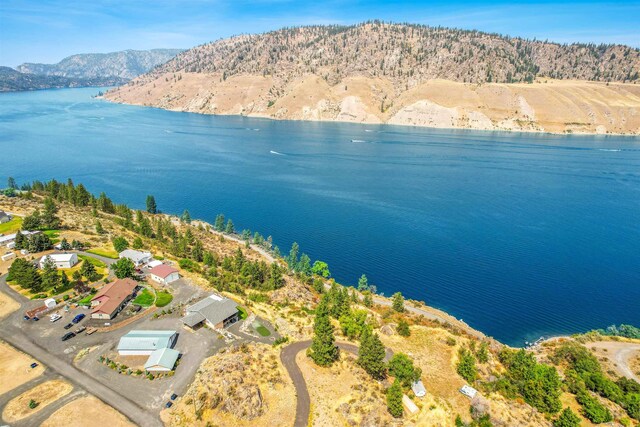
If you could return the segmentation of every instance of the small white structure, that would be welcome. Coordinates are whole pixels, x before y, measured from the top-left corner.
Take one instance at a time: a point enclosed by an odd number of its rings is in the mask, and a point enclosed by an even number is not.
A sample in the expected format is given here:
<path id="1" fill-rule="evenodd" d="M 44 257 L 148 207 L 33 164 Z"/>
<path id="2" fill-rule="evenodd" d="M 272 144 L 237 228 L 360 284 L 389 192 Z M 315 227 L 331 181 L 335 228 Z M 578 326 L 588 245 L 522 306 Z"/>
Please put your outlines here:
<path id="1" fill-rule="evenodd" d="M 172 371 L 179 357 L 180 353 L 176 350 L 169 348 L 164 348 L 153 351 L 144 365 L 144 370 L 151 372 L 167 372 Z"/>
<path id="2" fill-rule="evenodd" d="M 18 233 L 11 233 L 13 234 L 1 235 L 0 236 L 0 246 L 7 246 L 15 241 L 17 234 Z M 40 231 L 28 231 L 24 230 L 19 232 L 24 236 L 31 236 L 31 235 L 40 233 Z"/>
<path id="3" fill-rule="evenodd" d="M 49 309 L 50 309 L 54 308 L 57 304 L 55 300 L 56 299 L 50 298 L 44 301 L 45 306 Z"/>
<path id="4" fill-rule="evenodd" d="M 119 259 L 126 258 L 132 261 L 136 267 L 139 267 L 146 264 L 152 260 L 152 256 L 150 252 L 139 251 L 131 249 L 127 249 L 119 253 Z"/>
<path id="5" fill-rule="evenodd" d="M 171 283 L 179 279 L 179 275 L 178 270 L 170 266 L 163 264 L 161 264 L 152 268 L 149 273 L 152 280 L 158 283 L 166 285 Z"/>
<path id="6" fill-rule="evenodd" d="M 411 399 L 405 394 L 403 394 L 402 401 L 402 402 L 409 413 L 413 414 L 417 412 L 418 412 L 419 409 Z"/>
<path id="7" fill-rule="evenodd" d="M 418 380 L 412 384 L 411 388 L 416 397 L 424 397 L 426 394 L 426 390 L 421 380 Z"/>
<path id="8" fill-rule="evenodd" d="M 147 268 L 151 269 L 158 266 L 163 264 L 163 262 L 162 261 L 153 259 L 147 264 Z"/>
<path id="9" fill-rule="evenodd" d="M 77 254 L 73 253 L 65 253 L 61 254 L 54 254 L 46 255 L 40 259 L 39 264 L 40 268 L 43 268 L 48 259 L 52 260 L 57 269 L 66 269 L 71 268 L 78 263 L 78 259 Z"/>
<path id="10" fill-rule="evenodd" d="M 10 220 L 11 222 L 12 217 L 11 215 L 2 210 L 0 210 L 0 224 L 9 222 Z"/>
<path id="11" fill-rule="evenodd" d="M 15 257 L 15 254 L 12 252 L 1 256 L 0 258 L 2 261 L 6 261 L 11 259 Z"/>
<path id="12" fill-rule="evenodd" d="M 468 397 L 472 399 L 476 396 L 477 392 L 477 390 L 472 387 L 468 385 L 464 385 L 460 390 L 461 393 Z"/>

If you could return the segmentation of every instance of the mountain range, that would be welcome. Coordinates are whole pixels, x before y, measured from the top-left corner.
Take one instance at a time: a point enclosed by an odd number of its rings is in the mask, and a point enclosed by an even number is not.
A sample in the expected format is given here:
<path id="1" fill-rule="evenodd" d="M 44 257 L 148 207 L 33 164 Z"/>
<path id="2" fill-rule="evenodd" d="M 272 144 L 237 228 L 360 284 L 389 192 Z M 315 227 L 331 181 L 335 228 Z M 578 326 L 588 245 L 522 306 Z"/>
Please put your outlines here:
<path id="1" fill-rule="evenodd" d="M 96 86 L 116 86 L 121 85 L 138 76 L 171 59 L 182 50 L 176 49 L 154 49 L 146 51 L 129 50 L 109 53 L 79 54 L 70 56 L 55 64 L 24 63 L 18 66 L 17 70 L 7 67 L 0 67 L 0 91 L 17 91 L 56 88 Z"/>
<path id="2" fill-rule="evenodd" d="M 281 119 L 324 120 L 503 130 L 602 133 L 640 133 L 640 118 L 636 112 L 640 109 L 640 50 L 620 45 L 562 44 L 463 30 L 373 21 L 351 26 L 314 26 L 287 28 L 262 34 L 236 36 L 191 48 L 106 96 L 113 101 L 210 114 L 240 114 Z"/>

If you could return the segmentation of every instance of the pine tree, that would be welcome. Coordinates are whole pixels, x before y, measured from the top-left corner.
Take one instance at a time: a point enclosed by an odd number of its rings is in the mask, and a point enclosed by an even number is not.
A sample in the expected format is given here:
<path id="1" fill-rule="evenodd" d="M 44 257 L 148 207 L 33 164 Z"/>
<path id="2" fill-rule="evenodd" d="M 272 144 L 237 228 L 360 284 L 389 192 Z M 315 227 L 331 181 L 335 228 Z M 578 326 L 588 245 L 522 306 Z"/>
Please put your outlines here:
<path id="1" fill-rule="evenodd" d="M 58 209 L 55 203 L 51 197 L 47 197 L 44 201 L 44 206 L 41 218 L 40 219 L 42 226 L 49 229 L 57 229 L 60 225 L 60 219 L 56 216 Z"/>
<path id="2" fill-rule="evenodd" d="M 143 248 L 144 245 L 142 240 L 141 237 L 137 236 L 132 243 L 132 248 L 135 249 L 139 249 Z"/>
<path id="3" fill-rule="evenodd" d="M 325 294 L 316 308 L 314 328 L 314 336 L 311 347 L 308 353 L 309 357 L 319 366 L 329 366 L 339 359 L 339 349 L 335 344 L 334 329 L 329 316 L 329 300 Z"/>
<path id="4" fill-rule="evenodd" d="M 404 312 L 404 298 L 400 292 L 396 292 L 392 297 L 392 308 L 397 312 Z"/>
<path id="5" fill-rule="evenodd" d="M 309 256 L 303 253 L 301 256 L 297 266 L 296 271 L 300 274 L 308 277 L 312 275 L 312 271 L 311 262 Z"/>
<path id="6" fill-rule="evenodd" d="M 398 324 L 397 329 L 397 331 L 399 335 L 405 337 L 409 337 L 411 334 L 409 327 L 409 325 L 405 319 L 401 319 Z"/>
<path id="7" fill-rule="evenodd" d="M 299 250 L 299 246 L 297 242 L 293 242 L 291 249 L 288 256 L 285 259 L 286 262 L 290 270 L 295 270 L 297 267 L 299 261 L 298 258 Z"/>
<path id="8" fill-rule="evenodd" d="M 216 231 L 221 232 L 224 230 L 225 218 L 223 214 L 218 214 L 216 217 L 215 221 L 214 228 Z"/>
<path id="9" fill-rule="evenodd" d="M 105 232 L 105 231 L 100 221 L 98 220 L 96 220 L 95 225 L 96 233 L 100 234 L 104 234 Z"/>
<path id="10" fill-rule="evenodd" d="M 362 274 L 362 275 L 358 281 L 358 291 L 362 292 L 365 291 L 369 290 L 368 280 L 366 276 L 367 275 Z"/>
<path id="11" fill-rule="evenodd" d="M 229 218 L 226 224 L 225 229 L 226 230 L 224 230 L 226 234 L 231 234 L 235 233 L 235 229 L 233 221 L 230 219 Z"/>
<path id="12" fill-rule="evenodd" d="M 14 241 L 15 243 L 15 249 L 18 250 L 25 249 L 26 241 L 25 236 L 19 231 L 17 231 L 16 236 Z"/>
<path id="13" fill-rule="evenodd" d="M 372 334 L 372 333 L 369 327 L 365 327 L 361 333 L 360 344 L 358 355 L 358 364 L 370 375 L 375 379 L 380 380 L 386 377 L 387 370 L 385 362 L 385 349 L 377 334 Z"/>
<path id="14" fill-rule="evenodd" d="M 185 209 L 183 213 L 180 218 L 181 221 L 187 223 L 187 224 L 191 223 L 191 217 L 189 211 Z"/>
<path id="15" fill-rule="evenodd" d="M 41 275 L 42 279 L 42 285 L 43 289 L 55 289 L 60 283 L 60 278 L 57 271 L 56 265 L 50 257 L 47 257 L 44 262 Z"/>
<path id="16" fill-rule="evenodd" d="M 387 405 L 388 411 L 393 417 L 398 418 L 403 415 L 403 411 L 402 396 L 403 394 L 402 389 L 398 380 L 395 380 L 392 386 L 388 388 L 386 393 L 387 401 Z"/>
<path id="17" fill-rule="evenodd" d="M 412 360 L 406 354 L 400 353 L 396 353 L 391 359 L 388 366 L 390 375 L 394 376 L 404 387 L 410 387 L 412 383 L 418 380 L 422 373 L 420 368 L 415 367 Z"/>
<path id="18" fill-rule="evenodd" d="M 553 421 L 553 427 L 579 427 L 581 424 L 581 420 L 569 407 L 565 408 L 557 419 Z"/>
<path id="19" fill-rule="evenodd" d="M 146 204 L 147 212 L 151 214 L 156 214 L 157 212 L 157 207 L 155 199 L 153 195 L 148 195 L 146 199 Z"/>

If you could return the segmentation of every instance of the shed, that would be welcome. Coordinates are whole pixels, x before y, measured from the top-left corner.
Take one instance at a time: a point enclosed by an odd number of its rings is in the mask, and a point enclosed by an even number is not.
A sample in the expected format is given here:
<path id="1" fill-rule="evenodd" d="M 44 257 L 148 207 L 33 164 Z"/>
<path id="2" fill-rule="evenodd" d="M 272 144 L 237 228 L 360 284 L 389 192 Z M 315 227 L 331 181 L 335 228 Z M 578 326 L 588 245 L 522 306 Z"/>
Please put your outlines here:
<path id="1" fill-rule="evenodd" d="M 51 254 L 43 256 L 40 260 L 39 263 L 40 268 L 43 268 L 47 260 L 51 260 L 55 264 L 56 268 L 61 269 L 66 269 L 71 268 L 78 263 L 78 259 L 77 254 L 73 253 L 62 253 L 58 254 Z"/>
<path id="2" fill-rule="evenodd" d="M 50 298 L 44 301 L 45 306 L 48 308 L 54 308 L 57 304 L 55 300 L 56 299 Z"/>
<path id="3" fill-rule="evenodd" d="M 464 385 L 460 390 L 461 393 L 467 396 L 472 399 L 476 396 L 477 392 L 477 390 L 472 387 L 468 385 Z"/>
<path id="4" fill-rule="evenodd" d="M 405 394 L 403 394 L 402 401 L 408 412 L 412 414 L 416 413 L 419 409 L 411 399 Z"/>
<path id="5" fill-rule="evenodd" d="M 169 348 L 162 348 L 152 352 L 144 366 L 144 369 L 151 372 L 156 371 L 165 372 L 173 370 L 174 367 L 179 357 L 180 353 L 176 350 Z"/>
<path id="6" fill-rule="evenodd" d="M 411 387 L 414 394 L 418 397 L 424 397 L 426 394 L 426 390 L 421 380 L 417 380 L 419 381 L 414 382 Z"/>

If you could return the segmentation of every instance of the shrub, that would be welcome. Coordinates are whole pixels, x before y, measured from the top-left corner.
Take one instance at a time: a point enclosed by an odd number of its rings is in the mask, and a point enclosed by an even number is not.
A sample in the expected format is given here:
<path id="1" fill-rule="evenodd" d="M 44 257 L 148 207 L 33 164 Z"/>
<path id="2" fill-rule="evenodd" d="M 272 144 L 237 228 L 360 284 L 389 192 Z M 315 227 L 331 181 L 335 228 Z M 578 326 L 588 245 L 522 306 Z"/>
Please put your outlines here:
<path id="1" fill-rule="evenodd" d="M 398 380 L 395 380 L 392 386 L 388 388 L 386 394 L 388 411 L 393 417 L 398 418 L 403 415 L 402 393 L 402 389 Z"/>
<path id="2" fill-rule="evenodd" d="M 459 359 L 456 368 L 457 373 L 469 383 L 473 383 L 476 379 L 478 375 L 476 365 L 476 360 L 472 353 L 466 348 L 461 348 L 458 353 Z"/>
<path id="3" fill-rule="evenodd" d="M 612 421 L 613 419 L 611 412 L 596 399 L 587 392 L 583 391 L 578 394 L 576 400 L 581 404 L 583 415 L 593 423 L 598 424 Z"/>

